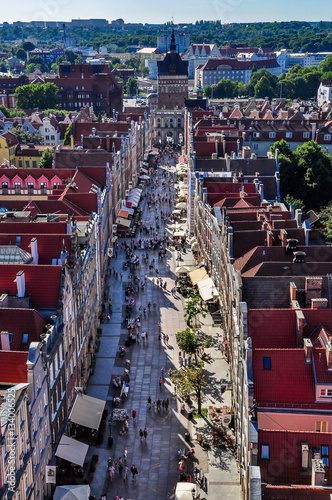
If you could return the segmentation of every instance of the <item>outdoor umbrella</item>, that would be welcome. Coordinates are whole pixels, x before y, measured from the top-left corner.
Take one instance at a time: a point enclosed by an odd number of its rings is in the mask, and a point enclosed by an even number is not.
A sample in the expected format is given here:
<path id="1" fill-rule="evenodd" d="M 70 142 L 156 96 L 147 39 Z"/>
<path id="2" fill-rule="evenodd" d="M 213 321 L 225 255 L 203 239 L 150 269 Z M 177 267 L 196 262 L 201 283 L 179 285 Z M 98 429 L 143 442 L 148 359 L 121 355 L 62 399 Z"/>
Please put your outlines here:
<path id="1" fill-rule="evenodd" d="M 89 485 L 65 485 L 61 486 L 57 486 L 53 496 L 53 500 L 88 500 L 90 495 L 90 489 Z"/>

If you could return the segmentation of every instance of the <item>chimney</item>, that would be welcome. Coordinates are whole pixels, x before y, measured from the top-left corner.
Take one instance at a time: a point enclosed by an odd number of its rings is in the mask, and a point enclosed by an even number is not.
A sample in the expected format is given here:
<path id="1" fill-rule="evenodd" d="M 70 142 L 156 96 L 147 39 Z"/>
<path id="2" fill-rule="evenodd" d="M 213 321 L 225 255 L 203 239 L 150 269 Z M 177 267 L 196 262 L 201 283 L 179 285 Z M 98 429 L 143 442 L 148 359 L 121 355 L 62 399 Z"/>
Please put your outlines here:
<path id="1" fill-rule="evenodd" d="M 311 305 L 311 301 L 314 297 L 314 299 L 321 298 L 322 294 L 323 277 L 308 277 L 308 275 L 305 279 L 305 288 L 306 302 L 306 306 L 310 307 Z"/>
<path id="2" fill-rule="evenodd" d="M 332 345 L 330 339 L 329 342 L 327 344 L 325 349 L 326 353 L 326 357 L 327 367 L 329 371 L 332 371 Z"/>
<path id="3" fill-rule="evenodd" d="M 33 258 L 33 264 L 38 264 L 39 255 L 38 252 L 37 238 L 35 236 L 31 241 L 31 254 Z"/>
<path id="4" fill-rule="evenodd" d="M 305 357 L 306 363 L 311 363 L 311 358 L 313 347 L 313 345 L 310 339 L 309 338 L 305 338 L 304 341 L 304 345 Z"/>
<path id="5" fill-rule="evenodd" d="M 6 293 L 0 295 L 0 307 L 3 307 L 4 308 L 8 306 L 8 294 L 4 294 Z"/>
<path id="6" fill-rule="evenodd" d="M 1 350 L 4 350 L 8 351 L 10 350 L 9 333 L 7 332 L 2 331 L 0 334 L 1 340 Z"/>
<path id="7" fill-rule="evenodd" d="M 273 242 L 273 235 L 272 231 L 267 231 L 267 246 L 272 246 Z"/>
<path id="8" fill-rule="evenodd" d="M 325 467 L 323 461 L 320 459 L 312 459 L 312 473 L 311 486 L 324 486 L 325 484 Z"/>
<path id="9" fill-rule="evenodd" d="M 296 310 L 295 315 L 296 313 L 296 329 L 297 343 L 297 347 L 302 347 L 303 341 L 303 329 L 305 325 L 305 318 L 302 311 L 300 310 Z"/>
<path id="10" fill-rule="evenodd" d="M 227 154 L 225 154 L 226 164 L 226 171 L 230 172 L 229 171 L 231 170 L 230 165 L 230 156 Z"/>
<path id="11" fill-rule="evenodd" d="M 312 298 L 311 301 L 311 309 L 316 309 L 314 310 L 321 309 L 326 309 L 328 305 L 328 299 L 324 298 Z"/>
<path id="12" fill-rule="evenodd" d="M 25 275 L 24 271 L 19 271 L 16 275 L 17 292 L 17 296 L 21 298 L 25 297 Z"/>
<path id="13" fill-rule="evenodd" d="M 296 300 L 297 288 L 295 283 L 293 282 L 291 282 L 290 285 L 290 300 L 291 302 Z"/>
<path id="14" fill-rule="evenodd" d="M 229 257 L 232 258 L 233 258 L 233 229 L 232 227 L 228 227 L 228 245 Z"/>
<path id="15" fill-rule="evenodd" d="M 282 246 L 285 247 L 287 244 L 287 231 L 283 229 L 281 230 L 280 231 L 280 237 Z"/>
<path id="16" fill-rule="evenodd" d="M 250 158 L 251 150 L 249 146 L 243 146 L 242 149 L 242 157 L 243 159 Z"/>

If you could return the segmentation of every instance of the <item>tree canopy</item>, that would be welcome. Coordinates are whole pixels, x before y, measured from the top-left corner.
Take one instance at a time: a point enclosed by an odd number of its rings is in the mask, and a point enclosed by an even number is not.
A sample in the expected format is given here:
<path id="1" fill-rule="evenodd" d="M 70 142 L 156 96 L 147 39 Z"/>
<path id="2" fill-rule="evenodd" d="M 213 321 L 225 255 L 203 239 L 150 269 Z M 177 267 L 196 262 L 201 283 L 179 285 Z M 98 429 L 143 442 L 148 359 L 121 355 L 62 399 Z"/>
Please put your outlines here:
<path id="1" fill-rule="evenodd" d="M 271 149 L 274 153 L 277 148 L 279 152 L 280 188 L 282 198 L 285 199 L 288 195 L 299 204 L 301 201 L 306 209 L 318 210 L 329 203 L 331 199 L 332 181 L 332 158 L 315 141 L 309 141 L 298 147 L 295 152 L 292 152 L 286 142 L 283 140 L 275 143 Z"/>
<path id="2" fill-rule="evenodd" d="M 19 87 L 15 89 L 16 106 L 17 108 L 26 109 L 30 109 L 37 108 L 41 109 L 56 108 L 58 107 L 58 87 L 54 83 L 48 82 L 44 84 L 39 83 L 35 84 L 30 84 Z"/>
<path id="3" fill-rule="evenodd" d="M 197 399 L 198 405 L 198 413 L 201 414 L 201 408 L 202 392 L 203 388 L 207 385 L 205 378 L 203 369 L 199 367 L 190 366 L 185 368 L 182 368 L 178 371 L 173 371 L 171 378 L 172 382 L 177 386 L 177 390 L 181 395 L 186 397 L 192 395 Z"/>
<path id="4" fill-rule="evenodd" d="M 38 168 L 47 168 L 51 169 L 53 164 L 53 153 L 51 149 L 52 148 L 46 148 L 43 153 L 40 161 L 38 166 L 40 167 Z"/>
<path id="5" fill-rule="evenodd" d="M 195 332 L 194 332 L 189 328 L 186 329 L 186 330 L 176 333 L 176 340 L 178 345 L 181 350 L 188 354 L 194 355 L 196 363 L 197 363 L 197 352 L 199 345 L 200 347 L 200 342 Z"/>

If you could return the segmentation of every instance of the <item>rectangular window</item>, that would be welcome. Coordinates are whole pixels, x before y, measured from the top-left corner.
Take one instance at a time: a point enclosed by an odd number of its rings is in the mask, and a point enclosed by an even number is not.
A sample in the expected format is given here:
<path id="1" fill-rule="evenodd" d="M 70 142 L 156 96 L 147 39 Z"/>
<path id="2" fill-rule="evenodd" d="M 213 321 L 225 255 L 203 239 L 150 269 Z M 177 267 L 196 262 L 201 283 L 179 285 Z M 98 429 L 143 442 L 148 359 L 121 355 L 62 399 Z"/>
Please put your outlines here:
<path id="1" fill-rule="evenodd" d="M 260 133 L 258 132 L 254 132 L 253 135 L 254 138 L 259 138 L 260 137 Z"/>
<path id="2" fill-rule="evenodd" d="M 25 168 L 29 168 L 30 166 L 29 160 L 25 160 Z"/>
<path id="3" fill-rule="evenodd" d="M 18 167 L 20 168 L 24 167 L 23 166 L 22 160 L 19 160 L 18 163 Z"/>
<path id="4" fill-rule="evenodd" d="M 15 182 L 15 194 L 21 194 L 21 183 L 19 182 Z"/>
<path id="5" fill-rule="evenodd" d="M 9 343 L 12 343 L 13 337 L 13 333 L 9 333 L 8 335 L 9 341 Z"/>
<path id="6" fill-rule="evenodd" d="M 34 190 L 34 184 L 32 182 L 28 182 L 27 185 L 28 189 L 28 193 L 31 194 L 33 194 Z"/>
<path id="7" fill-rule="evenodd" d="M 33 168 L 37 168 L 37 163 L 34 159 L 32 162 L 32 166 Z"/>
<path id="8" fill-rule="evenodd" d="M 263 444 L 261 446 L 261 459 L 264 460 L 269 460 L 269 445 Z"/>
<path id="9" fill-rule="evenodd" d="M 269 357 L 263 357 L 263 366 L 264 370 L 271 370 L 271 358 Z"/>
<path id="10" fill-rule="evenodd" d="M 22 344 L 26 344 L 28 343 L 28 339 L 29 335 L 28 333 L 23 333 L 22 338 Z"/>
<path id="11" fill-rule="evenodd" d="M 7 194 L 8 192 L 8 183 L 6 182 L 2 182 L 2 194 Z"/>
<path id="12" fill-rule="evenodd" d="M 329 134 L 325 134 L 324 137 L 325 142 L 326 141 L 330 141 L 331 139 L 331 135 Z"/>
<path id="13" fill-rule="evenodd" d="M 47 194 L 47 186 L 46 182 L 41 182 L 40 186 L 41 192 L 41 194 Z"/>
<path id="14" fill-rule="evenodd" d="M 329 446 L 327 445 L 322 445 L 321 448 L 321 458 L 326 468 L 329 468 Z"/>
<path id="15" fill-rule="evenodd" d="M 310 138 L 310 132 L 303 132 L 303 138 Z"/>
<path id="16" fill-rule="evenodd" d="M 286 132 L 286 138 L 292 138 L 292 132 Z"/>
<path id="17" fill-rule="evenodd" d="M 327 422 L 325 421 L 316 421 L 316 432 L 327 432 Z"/>
<path id="18" fill-rule="evenodd" d="M 275 138 L 276 136 L 276 132 L 269 132 L 269 138 Z"/>

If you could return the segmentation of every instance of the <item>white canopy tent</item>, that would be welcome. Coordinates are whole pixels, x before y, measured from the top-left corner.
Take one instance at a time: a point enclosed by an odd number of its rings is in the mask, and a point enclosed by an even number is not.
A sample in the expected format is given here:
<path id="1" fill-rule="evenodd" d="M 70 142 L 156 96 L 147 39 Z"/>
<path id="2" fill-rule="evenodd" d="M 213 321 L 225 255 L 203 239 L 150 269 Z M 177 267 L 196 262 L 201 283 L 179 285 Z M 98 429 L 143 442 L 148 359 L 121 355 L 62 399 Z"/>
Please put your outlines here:
<path id="1" fill-rule="evenodd" d="M 175 500 L 192 500 L 197 498 L 197 487 L 195 483 L 187 482 L 178 482 L 176 486 L 175 496 Z M 194 497 L 193 493 L 195 493 Z"/>
<path id="2" fill-rule="evenodd" d="M 187 204 L 184 202 L 180 202 L 176 204 L 176 209 L 185 209 L 187 208 Z"/>
<path id="3" fill-rule="evenodd" d="M 76 464 L 82 467 L 84 463 L 89 447 L 88 445 L 65 435 L 63 435 L 58 446 L 55 454 L 56 456 L 68 461 L 68 462 Z"/>
<path id="4" fill-rule="evenodd" d="M 212 300 L 218 296 L 218 291 L 213 282 L 211 278 L 207 278 L 202 281 L 199 281 L 197 284 L 199 292 L 203 300 L 206 301 Z"/>
<path id="5" fill-rule="evenodd" d="M 93 429 L 98 430 L 106 402 L 100 399 L 94 398 L 85 394 L 78 394 L 75 400 L 74 405 L 71 411 L 69 418 L 71 421 L 83 426 Z"/>
<path id="6" fill-rule="evenodd" d="M 183 231 L 177 230 L 179 231 L 175 231 L 173 234 L 174 237 L 183 237 L 187 234 Z"/>
<path id="7" fill-rule="evenodd" d="M 90 485 L 63 485 L 61 486 L 57 486 L 53 496 L 53 500 L 89 500 L 90 492 Z"/>
<path id="8" fill-rule="evenodd" d="M 180 267 L 176 267 L 175 273 L 176 275 L 183 274 L 188 274 L 190 272 L 191 268 L 187 266 L 178 266 Z"/>
<path id="9" fill-rule="evenodd" d="M 131 220 L 125 219 L 126 218 L 117 217 L 116 222 L 116 224 L 118 224 L 125 227 L 130 227 L 131 223 Z"/>
<path id="10" fill-rule="evenodd" d="M 139 178 L 145 180 L 150 180 L 150 177 L 148 175 L 142 174 L 144 175 L 140 175 Z"/>
<path id="11" fill-rule="evenodd" d="M 146 168 L 141 167 L 140 170 L 142 173 L 147 174 L 148 174 L 148 170 L 144 169 Z"/>

